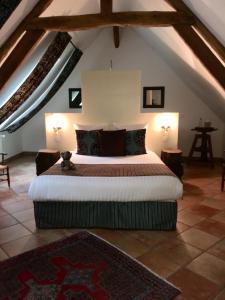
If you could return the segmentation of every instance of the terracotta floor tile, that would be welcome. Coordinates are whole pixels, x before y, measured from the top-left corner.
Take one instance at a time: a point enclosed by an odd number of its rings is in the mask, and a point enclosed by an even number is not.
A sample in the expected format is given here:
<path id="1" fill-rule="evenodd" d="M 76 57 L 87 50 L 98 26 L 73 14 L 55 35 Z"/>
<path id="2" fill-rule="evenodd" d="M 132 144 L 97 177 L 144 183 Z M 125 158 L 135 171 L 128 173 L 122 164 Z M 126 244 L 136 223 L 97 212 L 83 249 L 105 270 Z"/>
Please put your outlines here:
<path id="1" fill-rule="evenodd" d="M 225 262 L 225 239 L 224 239 L 220 241 L 213 246 L 209 249 L 208 250 L 207 252 L 216 256 L 224 260 Z"/>
<path id="2" fill-rule="evenodd" d="M 56 229 L 52 230 L 37 229 L 36 233 L 34 234 L 41 239 L 45 244 L 47 244 L 54 241 L 64 238 L 66 236 L 63 231 L 63 230 Z"/>
<path id="3" fill-rule="evenodd" d="M 220 292 L 220 289 L 217 284 L 187 269 L 182 269 L 180 270 L 179 270 L 168 278 L 168 280 L 176 286 L 181 289 L 182 293 L 181 295 L 181 299 L 186 300 L 210 300 L 214 299 L 216 295 Z"/>
<path id="4" fill-rule="evenodd" d="M 218 237 L 221 238 L 225 237 L 225 223 L 222 223 L 217 221 L 213 219 L 207 219 L 195 225 L 194 226 L 194 227 L 199 229 L 203 231 Z"/>
<path id="5" fill-rule="evenodd" d="M 0 201 L 0 207 L 2 207 L 2 208 L 10 213 L 14 213 L 22 211 L 28 209 L 33 208 L 33 204 L 32 201 L 26 200 L 22 200 L 24 201 L 19 201 L 12 203 L 7 204 L 7 203 L 2 204 Z"/>
<path id="6" fill-rule="evenodd" d="M 176 228 L 178 233 L 181 233 L 185 231 L 191 227 L 181 222 L 177 222 Z"/>
<path id="7" fill-rule="evenodd" d="M 147 245 L 136 239 L 128 237 L 122 237 L 122 238 L 117 240 L 113 242 L 113 245 L 124 251 L 133 257 L 135 257 L 135 258 L 142 255 L 147 252 L 149 248 L 148 247 Z"/>
<path id="8" fill-rule="evenodd" d="M 220 199 L 221 200 L 214 198 L 208 198 L 202 202 L 201 203 L 202 205 L 206 205 L 210 207 L 215 208 L 219 210 L 225 210 L 225 194 L 224 197 L 224 201 Z"/>
<path id="9" fill-rule="evenodd" d="M 1 216 L 0 219 L 0 229 L 11 226 L 12 225 L 13 225 L 17 224 L 17 220 L 11 216 L 9 215 L 3 215 L 5 216 Z"/>
<path id="10" fill-rule="evenodd" d="M 35 233 L 37 230 L 35 220 L 31 220 L 23 222 L 22 223 L 24 227 L 25 227 L 33 233 Z"/>
<path id="11" fill-rule="evenodd" d="M 117 240 L 122 238 L 122 233 L 120 231 L 116 230 L 99 229 L 92 229 L 89 231 L 100 237 L 110 242 L 112 242 L 117 241 Z"/>
<path id="12" fill-rule="evenodd" d="M 195 228 L 190 228 L 192 229 L 187 230 L 183 233 L 182 233 L 178 236 L 182 241 L 192 245 L 198 248 L 205 250 L 207 249 L 214 244 L 219 241 L 219 238 Z"/>
<path id="13" fill-rule="evenodd" d="M 156 231 L 130 231 L 126 232 L 122 232 L 122 234 L 127 235 L 127 234 L 131 237 L 143 243 L 148 246 L 149 249 L 158 244 L 162 241 L 166 239 L 166 237 L 164 234 L 164 232 Z"/>
<path id="14" fill-rule="evenodd" d="M 29 221 L 30 220 L 34 220 L 34 209 L 33 208 L 19 212 L 11 214 L 15 217 L 15 218 L 21 222 Z"/>
<path id="15" fill-rule="evenodd" d="M 215 208 L 204 205 L 200 204 L 202 205 L 196 205 L 191 207 L 190 210 L 192 212 L 203 217 L 213 217 L 211 216 L 215 215 L 221 211 L 217 209 L 215 209 Z"/>
<path id="16" fill-rule="evenodd" d="M 38 237 L 32 234 L 31 234 L 24 237 L 17 239 L 17 240 L 6 243 L 1 246 L 3 250 L 7 253 L 7 255 L 11 257 L 25 252 L 41 246 L 44 245 L 44 241 L 43 241 Z"/>
<path id="17" fill-rule="evenodd" d="M 19 224 L 2 229 L 0 229 L 0 245 L 1 245 L 10 241 L 12 241 L 24 236 L 29 235 L 30 233 L 26 228 Z"/>
<path id="18" fill-rule="evenodd" d="M 139 261 L 149 268 L 153 271 L 157 273 L 158 275 L 163 277 L 166 278 L 170 275 L 176 271 L 180 268 L 179 264 L 174 263 L 173 261 L 169 260 L 165 254 L 166 253 L 163 254 L 150 251 L 137 258 L 138 262 Z"/>
<path id="19" fill-rule="evenodd" d="M 154 247 L 151 251 L 152 255 L 156 254 L 160 254 L 164 256 L 166 252 L 166 258 L 170 261 L 181 266 L 186 264 L 193 260 L 196 257 L 202 253 L 202 251 L 192 246 L 187 244 L 180 241 L 180 239 L 174 238 L 175 239 L 170 239 L 163 241 Z"/>
<path id="20" fill-rule="evenodd" d="M 194 213 L 189 211 L 190 210 L 182 210 L 182 211 L 178 213 L 178 221 L 190 226 L 192 226 L 200 222 L 205 219 L 205 217 L 195 214 Z"/>
<path id="21" fill-rule="evenodd" d="M 0 248 L 0 261 L 2 261 L 8 258 L 7 254 Z"/>
<path id="22" fill-rule="evenodd" d="M 225 211 L 223 211 L 213 216 L 212 219 L 216 220 L 220 222 L 225 223 Z"/>
<path id="23" fill-rule="evenodd" d="M 0 217 L 5 216 L 3 215 L 7 215 L 7 212 L 0 208 Z"/>
<path id="24" fill-rule="evenodd" d="M 225 285 L 225 261 L 222 260 L 212 255 L 207 253 L 204 253 L 198 257 L 191 262 L 187 267 L 190 270 L 212 281 L 222 287 L 223 286 Z"/>

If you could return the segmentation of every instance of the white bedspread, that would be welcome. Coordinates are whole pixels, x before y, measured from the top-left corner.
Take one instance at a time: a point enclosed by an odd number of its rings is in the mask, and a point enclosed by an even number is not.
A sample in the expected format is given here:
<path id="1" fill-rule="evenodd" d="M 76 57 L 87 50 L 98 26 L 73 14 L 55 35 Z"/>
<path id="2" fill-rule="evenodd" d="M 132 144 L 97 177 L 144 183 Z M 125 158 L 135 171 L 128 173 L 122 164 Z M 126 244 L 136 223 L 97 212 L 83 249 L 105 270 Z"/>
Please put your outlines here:
<path id="1" fill-rule="evenodd" d="M 138 201 L 169 200 L 173 201 L 182 196 L 183 188 L 182 184 L 178 178 L 171 176 L 154 176 L 120 177 L 85 177 L 73 176 L 51 175 L 42 175 L 33 179 L 29 191 L 29 196 L 31 200 L 36 201 L 111 201 Z M 149 152 L 148 154 L 134 156 L 112 157 L 100 157 L 79 155 L 74 153 L 71 160 L 75 163 L 84 164 L 136 164 L 163 163 L 157 155 L 153 152 Z"/>

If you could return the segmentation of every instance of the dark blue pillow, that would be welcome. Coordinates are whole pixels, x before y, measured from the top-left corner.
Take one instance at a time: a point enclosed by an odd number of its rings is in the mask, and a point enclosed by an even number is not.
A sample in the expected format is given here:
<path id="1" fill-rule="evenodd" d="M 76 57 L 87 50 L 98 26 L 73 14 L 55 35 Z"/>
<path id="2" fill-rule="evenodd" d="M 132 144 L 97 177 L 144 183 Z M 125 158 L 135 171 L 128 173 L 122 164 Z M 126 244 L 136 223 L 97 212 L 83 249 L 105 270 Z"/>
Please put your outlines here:
<path id="1" fill-rule="evenodd" d="M 137 155 L 146 154 L 145 141 L 146 129 L 137 129 L 139 130 L 126 131 L 126 155 Z"/>
<path id="2" fill-rule="evenodd" d="M 76 130 L 77 142 L 77 154 L 84 155 L 91 155 L 95 156 L 100 155 L 99 135 L 99 131 L 102 131 L 100 130 L 93 130 L 89 131 L 83 130 Z"/>

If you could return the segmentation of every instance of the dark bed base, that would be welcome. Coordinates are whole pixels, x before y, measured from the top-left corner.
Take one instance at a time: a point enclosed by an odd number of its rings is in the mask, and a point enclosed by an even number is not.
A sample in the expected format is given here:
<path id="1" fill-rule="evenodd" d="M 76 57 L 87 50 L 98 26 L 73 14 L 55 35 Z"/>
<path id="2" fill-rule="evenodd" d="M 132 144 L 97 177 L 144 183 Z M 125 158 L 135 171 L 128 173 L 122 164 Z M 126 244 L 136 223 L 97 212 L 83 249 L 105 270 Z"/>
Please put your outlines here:
<path id="1" fill-rule="evenodd" d="M 177 212 L 177 205 L 176 201 L 170 202 L 155 201 L 127 202 L 100 202 L 86 201 L 79 202 L 73 201 L 69 202 L 57 201 L 34 201 L 34 207 L 36 226 L 39 228 L 97 228 L 120 229 L 156 230 L 176 230 Z"/>

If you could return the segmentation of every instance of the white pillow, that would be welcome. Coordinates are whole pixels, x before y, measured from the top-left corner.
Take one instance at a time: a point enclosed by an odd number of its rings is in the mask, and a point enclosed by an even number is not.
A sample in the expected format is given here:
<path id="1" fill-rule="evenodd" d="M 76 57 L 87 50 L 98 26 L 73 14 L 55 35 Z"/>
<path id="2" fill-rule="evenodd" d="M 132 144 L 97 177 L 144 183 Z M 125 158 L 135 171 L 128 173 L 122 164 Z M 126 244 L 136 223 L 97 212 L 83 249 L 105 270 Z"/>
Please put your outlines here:
<path id="1" fill-rule="evenodd" d="M 147 129 L 148 125 L 149 124 L 144 123 L 146 124 L 141 123 L 143 124 L 127 124 L 117 123 L 113 123 L 113 126 L 117 129 L 126 129 L 128 131 L 142 129 Z"/>
<path id="2" fill-rule="evenodd" d="M 98 125 L 91 124 L 87 125 L 89 124 L 81 124 L 75 123 L 77 124 L 73 124 L 74 128 L 77 130 L 88 130 L 86 131 L 93 130 L 98 130 L 106 128 L 108 126 L 105 124 L 96 124 Z"/>

